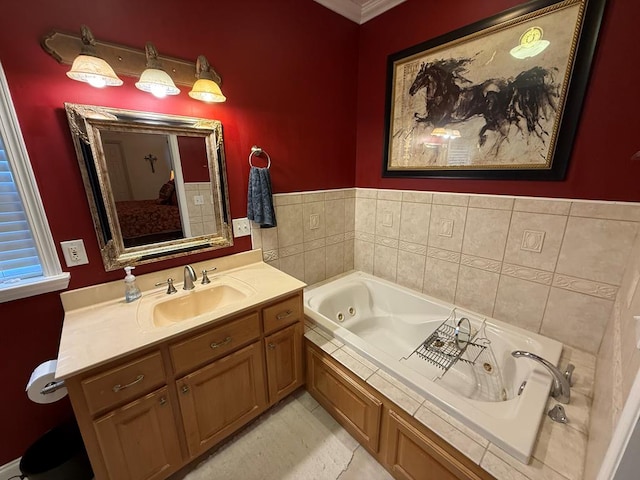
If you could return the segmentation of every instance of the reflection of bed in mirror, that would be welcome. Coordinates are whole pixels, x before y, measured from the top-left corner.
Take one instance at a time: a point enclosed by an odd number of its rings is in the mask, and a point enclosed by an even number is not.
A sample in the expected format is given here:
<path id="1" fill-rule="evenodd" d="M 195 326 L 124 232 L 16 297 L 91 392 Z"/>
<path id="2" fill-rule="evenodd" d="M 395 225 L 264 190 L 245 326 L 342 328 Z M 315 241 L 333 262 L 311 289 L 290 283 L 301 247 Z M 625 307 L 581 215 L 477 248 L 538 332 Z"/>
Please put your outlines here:
<path id="1" fill-rule="evenodd" d="M 116 202 L 116 206 L 124 247 L 130 247 L 179 239 L 183 237 L 182 227 L 178 205 L 160 204 L 155 200 L 131 200 Z"/>

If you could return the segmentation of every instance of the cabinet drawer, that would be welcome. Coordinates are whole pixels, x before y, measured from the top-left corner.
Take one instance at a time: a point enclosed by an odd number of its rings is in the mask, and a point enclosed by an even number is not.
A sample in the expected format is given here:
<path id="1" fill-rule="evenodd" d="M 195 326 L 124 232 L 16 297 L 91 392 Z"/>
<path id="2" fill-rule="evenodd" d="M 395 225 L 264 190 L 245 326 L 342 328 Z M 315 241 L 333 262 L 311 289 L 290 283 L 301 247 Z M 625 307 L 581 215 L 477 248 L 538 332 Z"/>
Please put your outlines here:
<path id="1" fill-rule="evenodd" d="M 90 413 L 94 414 L 124 401 L 132 399 L 165 384 L 165 374 L 160 352 L 156 352 L 90 377 L 82 381 L 82 387 Z"/>
<path id="2" fill-rule="evenodd" d="M 181 373 L 213 360 L 259 337 L 260 332 L 259 318 L 257 312 L 213 328 L 201 334 L 171 346 L 170 349 L 173 366 L 176 373 Z"/>
<path id="3" fill-rule="evenodd" d="M 263 320 L 265 334 L 288 325 L 297 321 L 301 318 L 301 295 L 296 295 L 268 307 L 263 310 Z"/>

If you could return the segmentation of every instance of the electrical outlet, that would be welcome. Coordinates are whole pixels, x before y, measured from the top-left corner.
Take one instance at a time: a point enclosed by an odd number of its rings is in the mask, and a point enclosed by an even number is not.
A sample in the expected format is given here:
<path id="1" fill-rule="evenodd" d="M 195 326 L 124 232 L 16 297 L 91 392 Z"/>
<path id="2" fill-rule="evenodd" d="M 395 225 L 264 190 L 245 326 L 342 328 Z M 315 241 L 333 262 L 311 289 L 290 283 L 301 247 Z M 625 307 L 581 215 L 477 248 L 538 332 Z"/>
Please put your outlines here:
<path id="1" fill-rule="evenodd" d="M 204 199 L 203 195 L 196 195 L 193 197 L 194 203 L 194 205 L 203 205 L 204 203 Z"/>
<path id="2" fill-rule="evenodd" d="M 234 238 L 251 235 L 251 229 L 249 220 L 246 218 L 240 218 L 238 219 L 233 219 L 232 221 L 233 231 Z"/>
<path id="3" fill-rule="evenodd" d="M 71 267 L 85 264 L 89 264 L 88 259 L 84 245 L 83 240 L 79 239 L 80 240 L 65 241 L 60 243 L 67 267 Z"/>

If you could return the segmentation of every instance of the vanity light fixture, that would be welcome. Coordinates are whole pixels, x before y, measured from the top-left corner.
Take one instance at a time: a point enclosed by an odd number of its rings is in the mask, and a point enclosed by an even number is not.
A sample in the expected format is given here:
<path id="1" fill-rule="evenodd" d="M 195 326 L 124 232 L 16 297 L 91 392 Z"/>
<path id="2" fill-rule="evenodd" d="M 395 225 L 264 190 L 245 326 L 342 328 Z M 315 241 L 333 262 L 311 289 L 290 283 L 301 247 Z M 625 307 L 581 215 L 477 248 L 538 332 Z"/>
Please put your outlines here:
<path id="1" fill-rule="evenodd" d="M 145 47 L 146 63 L 146 68 L 141 75 L 139 81 L 134 85 L 140 90 L 151 93 L 158 98 L 162 98 L 168 95 L 176 95 L 181 92 L 176 86 L 171 78 L 164 70 L 158 58 L 158 52 L 151 42 L 147 42 Z"/>
<path id="2" fill-rule="evenodd" d="M 74 59 L 71 70 L 67 71 L 67 76 L 74 80 L 89 83 L 92 87 L 101 88 L 107 86 L 120 86 L 124 83 L 116 74 L 109 64 L 97 54 L 95 38 L 87 26 L 81 25 L 81 37 L 82 45 L 80 54 Z"/>
<path id="3" fill-rule="evenodd" d="M 188 95 L 192 98 L 208 103 L 214 103 L 225 102 L 226 98 L 222 93 L 219 84 L 221 80 L 215 71 L 213 71 L 208 61 L 204 55 L 200 55 L 197 59 L 196 66 L 196 77 L 197 79 Z"/>
<path id="4" fill-rule="evenodd" d="M 52 30 L 41 39 L 41 46 L 43 50 L 61 64 L 74 66 L 68 75 L 77 70 L 74 63 L 80 57 L 92 57 L 105 60 L 112 79 L 104 85 L 120 85 L 124 82 L 116 75 L 122 75 L 139 79 L 136 85 L 139 89 L 153 93 L 172 95 L 180 93 L 176 85 L 193 88 L 193 98 L 198 98 L 198 92 L 202 91 L 209 94 L 202 97 L 204 101 L 222 102 L 227 100 L 220 90 L 221 77 L 210 65 L 204 56 L 198 59 L 198 64 L 177 58 L 161 56 L 150 42 L 144 50 L 118 44 L 95 40 L 88 28 L 83 26 L 81 35 Z M 83 81 L 89 80 L 77 78 Z M 152 81 L 148 82 L 150 76 Z M 200 87 L 204 83 L 205 87 Z"/>

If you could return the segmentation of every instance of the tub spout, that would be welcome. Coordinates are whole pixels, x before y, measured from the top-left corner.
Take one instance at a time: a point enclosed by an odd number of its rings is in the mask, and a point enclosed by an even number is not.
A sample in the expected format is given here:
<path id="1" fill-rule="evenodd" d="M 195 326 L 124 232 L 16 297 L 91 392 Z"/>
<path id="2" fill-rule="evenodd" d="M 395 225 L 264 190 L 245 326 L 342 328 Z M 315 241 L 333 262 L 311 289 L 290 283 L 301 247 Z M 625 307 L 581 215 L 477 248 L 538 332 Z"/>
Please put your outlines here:
<path id="1" fill-rule="evenodd" d="M 516 358 L 522 357 L 530 359 L 539 363 L 547 368 L 553 377 L 553 383 L 551 392 L 551 396 L 556 399 L 561 403 L 568 404 L 570 400 L 570 379 L 573 369 L 573 365 L 568 364 L 566 373 L 563 373 L 556 367 L 548 361 L 541 357 L 532 353 L 525 351 L 516 350 L 512 352 L 512 356 Z"/>

